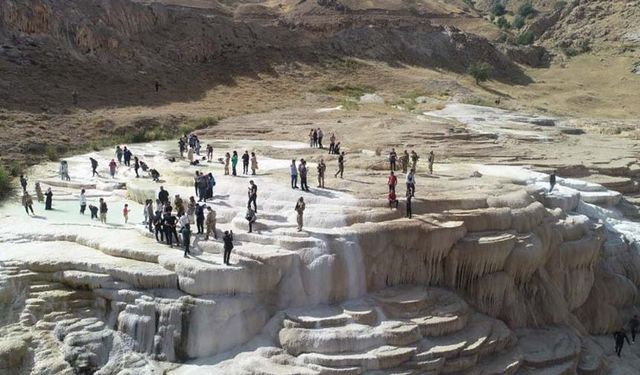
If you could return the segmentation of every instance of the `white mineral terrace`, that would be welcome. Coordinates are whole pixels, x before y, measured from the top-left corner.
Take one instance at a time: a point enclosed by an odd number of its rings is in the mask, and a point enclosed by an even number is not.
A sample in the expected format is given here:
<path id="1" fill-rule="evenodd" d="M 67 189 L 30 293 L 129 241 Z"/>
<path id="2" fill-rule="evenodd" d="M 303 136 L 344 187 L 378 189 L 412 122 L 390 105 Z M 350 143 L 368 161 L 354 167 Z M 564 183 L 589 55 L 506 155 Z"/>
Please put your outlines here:
<path id="1" fill-rule="evenodd" d="M 615 207 L 623 196 L 592 182 L 559 178 L 554 192 L 548 193 L 548 175 L 523 167 L 462 164 L 436 165 L 436 173 L 455 175 L 455 171 L 477 171 L 481 177 L 464 177 L 469 184 L 490 182 L 504 190 L 437 198 L 428 197 L 429 178 L 419 175 L 413 220 L 404 218 L 404 198 L 398 211 L 387 209 L 385 197 L 363 200 L 336 188 L 316 189 L 315 163 L 309 163 L 311 193 L 289 188 L 289 160 L 272 158 L 263 155 L 283 155 L 299 159 L 308 145 L 294 142 L 202 140 L 214 146 L 214 161 L 193 167 L 178 157 L 176 141 L 129 145 L 136 156 L 161 173 L 161 183 L 153 182 L 145 172 L 137 179 L 133 169 L 121 165 L 113 179 L 106 168 L 113 155 L 112 149 L 68 158 L 71 181 L 60 180 L 56 162 L 33 167 L 27 174 L 31 194 L 36 181 L 53 190 L 53 210 L 45 211 L 42 203 L 34 203 L 35 216 L 28 216 L 16 199 L 0 207 L 0 305 L 3 309 L 0 350 L 0 370 L 31 357 L 37 374 L 72 374 L 79 370 L 108 374 L 312 374 L 539 374 L 598 373 L 637 374 L 640 370 L 640 351 L 634 346 L 626 350 L 624 360 L 617 360 L 609 333 L 626 321 L 633 310 L 640 278 L 640 259 L 636 249 L 640 235 L 640 224 L 628 219 Z M 235 244 L 229 267 L 222 262 L 222 242 L 193 234 L 191 258 L 183 258 L 183 249 L 158 243 L 142 223 L 144 199 L 155 199 L 160 185 L 185 200 L 194 195 L 193 176 L 197 170 L 215 175 L 214 198 L 207 203 L 217 211 L 218 239 L 224 230 L 234 230 Z M 233 149 L 258 151 L 258 176 L 225 176 L 219 158 Z M 79 213 L 79 189 L 86 188 L 89 205 L 103 197 L 110 208 L 106 225 Z M 252 178 L 258 186 L 258 219 L 253 233 L 248 233 L 245 216 L 248 181 Z M 307 203 L 304 231 L 296 231 L 295 202 L 302 195 Z M 92 177 L 89 156 L 98 160 L 100 177 Z M 125 203 L 131 208 L 129 223 L 125 225 L 122 210 Z M 376 158 L 376 154 L 360 153 L 363 157 Z M 333 179 L 330 164 L 326 179 Z"/>

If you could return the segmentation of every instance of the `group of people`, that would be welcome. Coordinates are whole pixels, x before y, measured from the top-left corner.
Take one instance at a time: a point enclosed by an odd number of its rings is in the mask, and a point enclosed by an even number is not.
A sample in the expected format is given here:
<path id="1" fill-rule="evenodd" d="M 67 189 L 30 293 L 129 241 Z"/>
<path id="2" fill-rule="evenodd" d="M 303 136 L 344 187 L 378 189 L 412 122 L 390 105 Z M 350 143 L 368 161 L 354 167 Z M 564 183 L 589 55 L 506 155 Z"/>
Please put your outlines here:
<path id="1" fill-rule="evenodd" d="M 418 154 L 413 149 L 410 154 L 406 149 L 399 158 L 394 147 L 389 153 L 388 159 L 390 172 L 387 183 L 389 189 L 388 196 L 388 203 L 390 208 L 398 208 L 399 202 L 396 192 L 396 188 L 398 181 L 395 172 L 400 169 L 406 174 L 405 178 L 406 190 L 406 218 L 412 218 L 412 199 L 415 195 L 416 188 L 415 177 L 417 165 L 419 158 Z M 429 173 L 433 174 L 433 164 L 435 160 L 435 153 L 431 151 L 428 158 L 428 165 Z"/>
<path id="2" fill-rule="evenodd" d="M 19 180 L 21 186 L 23 190 L 23 194 L 21 199 L 22 205 L 28 215 L 35 215 L 33 207 L 34 202 L 32 197 L 28 190 L 28 181 L 26 175 L 20 175 Z M 35 191 L 38 202 L 45 202 L 45 210 L 52 210 L 52 198 L 53 194 L 51 188 L 46 189 L 48 190 L 43 195 L 43 192 L 39 182 L 35 182 Z"/>
<path id="3" fill-rule="evenodd" d="M 309 192 L 308 179 L 309 171 L 307 165 L 307 161 L 302 157 L 296 166 L 296 159 L 292 159 L 290 166 L 291 189 L 298 189 L 298 182 L 300 182 L 300 189 Z M 321 158 L 316 167 L 317 174 L 318 188 L 325 188 L 325 177 L 327 166 L 323 158 Z M 343 178 L 345 158 L 345 154 L 343 151 L 339 156 L 337 162 L 338 164 L 338 168 L 334 176 L 337 177 Z"/>
<path id="4" fill-rule="evenodd" d="M 310 130 L 309 135 L 309 143 L 311 148 L 316 148 L 325 149 L 322 142 L 324 137 L 324 133 L 321 128 L 315 128 Z M 340 142 L 337 142 L 337 137 L 336 139 L 335 133 L 331 133 L 329 140 L 330 141 L 328 150 L 329 154 L 333 154 L 340 155 Z"/>
<path id="5" fill-rule="evenodd" d="M 410 154 L 406 149 L 399 157 L 394 148 L 392 148 L 388 156 L 389 166 L 390 170 L 394 172 L 401 168 L 402 173 L 407 173 L 408 169 L 413 169 L 415 171 L 417 167 L 417 163 L 420 158 L 417 153 L 413 149 Z M 434 151 L 430 151 L 428 159 L 428 168 L 431 175 L 433 172 L 433 166 L 435 159 Z"/>
<path id="6" fill-rule="evenodd" d="M 258 170 L 258 164 L 257 157 L 255 152 L 251 152 L 245 151 L 241 158 L 243 168 L 242 175 L 249 175 L 249 169 L 251 169 L 251 175 L 256 175 L 256 171 Z M 220 161 L 224 164 L 224 174 L 227 175 L 237 176 L 237 165 L 239 161 L 239 157 L 237 151 L 234 150 L 231 154 L 228 151 L 225 155 L 224 159 Z"/>
<path id="7" fill-rule="evenodd" d="M 174 242 L 179 246 L 181 242 L 184 247 L 184 256 L 187 257 L 191 253 L 190 248 L 192 232 L 191 225 L 196 224 L 197 234 L 204 235 L 207 241 L 211 235 L 217 240 L 216 223 L 216 211 L 210 206 L 196 202 L 195 197 L 191 196 L 186 204 L 179 194 L 174 196 L 173 205 L 170 200 L 169 192 L 161 186 L 154 206 L 153 200 L 149 199 L 145 202 L 144 211 L 144 224 L 148 225 L 148 230 L 155 235 L 157 242 L 165 242 L 172 247 Z"/>

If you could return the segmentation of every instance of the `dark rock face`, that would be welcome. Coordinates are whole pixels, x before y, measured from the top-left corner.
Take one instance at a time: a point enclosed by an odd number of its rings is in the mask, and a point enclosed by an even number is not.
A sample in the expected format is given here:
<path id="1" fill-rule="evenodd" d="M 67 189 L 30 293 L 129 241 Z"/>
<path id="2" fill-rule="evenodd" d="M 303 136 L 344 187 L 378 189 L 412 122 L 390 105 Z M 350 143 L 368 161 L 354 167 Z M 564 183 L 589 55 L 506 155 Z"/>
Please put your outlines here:
<path id="1" fill-rule="evenodd" d="M 545 48 L 541 46 L 519 46 L 503 45 L 500 49 L 508 58 L 516 62 L 536 68 L 541 68 L 548 67 L 551 60 L 551 56 Z"/>

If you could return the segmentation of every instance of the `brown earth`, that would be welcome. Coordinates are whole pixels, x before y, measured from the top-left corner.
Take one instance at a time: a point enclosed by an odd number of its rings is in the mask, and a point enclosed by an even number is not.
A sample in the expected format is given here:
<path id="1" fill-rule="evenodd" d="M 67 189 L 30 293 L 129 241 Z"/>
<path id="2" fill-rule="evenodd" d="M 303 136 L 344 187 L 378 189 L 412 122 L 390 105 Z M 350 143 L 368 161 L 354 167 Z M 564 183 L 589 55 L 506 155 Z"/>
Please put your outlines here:
<path id="1" fill-rule="evenodd" d="M 630 38 L 595 38 L 592 44 L 607 46 L 576 57 L 566 58 L 556 41 L 566 39 L 580 27 L 592 25 L 597 36 L 601 26 L 623 16 L 627 27 L 638 15 L 625 1 L 607 7 L 605 2 L 573 2 L 541 39 L 555 58 L 548 68 L 534 69 L 514 63 L 490 42 L 505 34 L 489 22 L 479 1 L 474 9 L 463 1 L 433 0 L 397 1 L 271 1 L 254 2 L 187 0 L 165 0 L 158 2 L 51 0 L 7 1 L 0 3 L 0 119 L 2 160 L 32 163 L 47 157 L 128 140 L 142 131 L 152 133 L 150 137 L 174 135 L 186 121 L 201 127 L 212 119 L 320 105 L 330 107 L 347 103 L 358 93 L 373 91 L 385 98 L 390 116 L 396 116 L 392 106 L 402 102 L 408 110 L 422 110 L 412 102 L 419 95 L 442 103 L 459 101 L 492 106 L 498 96 L 502 107 L 576 116 L 586 123 L 595 118 L 606 124 L 609 118 L 624 119 L 638 117 L 640 77 L 629 70 L 638 59 Z M 478 60 L 492 63 L 494 81 L 477 87 L 464 71 Z M 545 2 L 535 5 L 539 12 L 532 24 L 553 14 L 553 7 Z M 72 103 L 72 92 L 78 93 L 78 105 Z M 616 28 L 611 35 L 622 35 L 622 28 Z M 507 4 L 511 11 L 519 5 L 514 2 Z M 596 21 L 582 25 L 594 14 Z M 153 85 L 158 81 L 161 89 L 156 93 Z M 614 53 L 615 48 L 626 48 L 624 52 Z M 585 14 L 579 7 L 593 9 Z"/>

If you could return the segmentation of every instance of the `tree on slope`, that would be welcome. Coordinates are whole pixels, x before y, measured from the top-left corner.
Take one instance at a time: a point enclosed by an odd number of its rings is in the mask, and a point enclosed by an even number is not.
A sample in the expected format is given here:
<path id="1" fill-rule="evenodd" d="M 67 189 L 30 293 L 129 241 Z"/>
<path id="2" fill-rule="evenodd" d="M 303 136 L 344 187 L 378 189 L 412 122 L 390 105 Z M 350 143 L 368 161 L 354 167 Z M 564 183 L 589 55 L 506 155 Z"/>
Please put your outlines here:
<path id="1" fill-rule="evenodd" d="M 491 73 L 493 69 L 491 65 L 487 63 L 484 62 L 480 63 L 474 63 L 469 67 L 468 72 L 475 80 L 478 86 L 481 82 L 487 81 L 490 77 Z"/>

